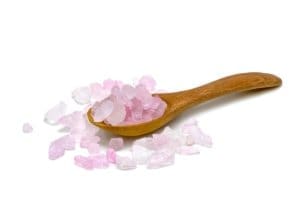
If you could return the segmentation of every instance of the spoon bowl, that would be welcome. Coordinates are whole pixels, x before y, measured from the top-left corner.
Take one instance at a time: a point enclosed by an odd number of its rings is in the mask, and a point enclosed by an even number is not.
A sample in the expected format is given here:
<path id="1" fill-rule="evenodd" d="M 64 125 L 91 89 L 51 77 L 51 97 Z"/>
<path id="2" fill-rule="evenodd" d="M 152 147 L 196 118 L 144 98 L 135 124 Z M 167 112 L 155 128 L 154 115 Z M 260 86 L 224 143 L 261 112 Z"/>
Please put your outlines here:
<path id="1" fill-rule="evenodd" d="M 88 110 L 87 115 L 89 121 L 96 126 L 110 132 L 123 136 L 139 136 L 147 134 L 152 132 L 162 127 L 168 123 L 175 118 L 184 111 L 194 106 L 205 102 L 218 97 L 238 92 L 260 89 L 277 87 L 281 85 L 282 83 L 281 79 L 275 75 L 264 73 L 255 72 L 246 73 L 238 74 L 226 77 L 209 83 L 199 87 L 187 90 L 176 92 L 171 93 L 167 93 L 153 94 L 159 96 L 162 100 L 166 102 L 167 107 L 164 113 L 161 117 L 154 119 L 150 121 L 136 124 L 121 125 L 115 126 L 101 122 L 95 122 L 93 118 L 92 111 L 91 109 Z"/>

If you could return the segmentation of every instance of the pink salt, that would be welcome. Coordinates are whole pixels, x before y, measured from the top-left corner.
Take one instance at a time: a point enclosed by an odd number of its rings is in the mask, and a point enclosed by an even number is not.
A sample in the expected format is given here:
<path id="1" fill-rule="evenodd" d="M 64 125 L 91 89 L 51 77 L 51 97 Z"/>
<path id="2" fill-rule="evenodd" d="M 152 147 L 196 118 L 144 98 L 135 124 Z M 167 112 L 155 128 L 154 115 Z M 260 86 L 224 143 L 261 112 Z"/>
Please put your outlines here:
<path id="1" fill-rule="evenodd" d="M 61 137 L 54 141 L 50 144 L 48 153 L 49 159 L 53 160 L 57 159 L 65 154 L 65 150 L 74 150 L 75 148 L 76 141 L 75 140 L 72 136 L 68 135 Z"/>
<path id="2" fill-rule="evenodd" d="M 124 144 L 124 142 L 122 138 L 120 137 L 116 138 L 111 138 L 108 145 L 109 147 L 110 148 L 111 148 L 117 151 L 117 150 L 121 150 L 123 148 Z"/>
<path id="3" fill-rule="evenodd" d="M 111 163 L 116 163 L 116 153 L 114 149 L 110 148 L 108 148 L 106 152 L 106 156 L 108 161 Z"/>
<path id="4" fill-rule="evenodd" d="M 29 123 L 24 123 L 22 129 L 24 134 L 25 133 L 29 133 L 33 132 L 33 128 L 31 124 Z"/>
<path id="5" fill-rule="evenodd" d="M 116 165 L 118 169 L 125 170 L 131 170 L 136 168 L 136 163 L 132 158 L 128 157 L 117 156 L 116 161 Z"/>

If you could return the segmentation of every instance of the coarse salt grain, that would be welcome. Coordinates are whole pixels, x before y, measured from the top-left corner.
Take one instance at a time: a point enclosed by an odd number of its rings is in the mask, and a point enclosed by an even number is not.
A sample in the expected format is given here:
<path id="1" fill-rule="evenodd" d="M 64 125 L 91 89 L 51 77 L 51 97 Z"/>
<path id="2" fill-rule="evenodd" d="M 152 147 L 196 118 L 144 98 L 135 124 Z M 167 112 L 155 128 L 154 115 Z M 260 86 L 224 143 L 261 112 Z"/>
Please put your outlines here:
<path id="1" fill-rule="evenodd" d="M 29 123 L 24 123 L 22 129 L 24 134 L 25 133 L 29 133 L 33 132 L 33 128 L 31 124 Z"/>

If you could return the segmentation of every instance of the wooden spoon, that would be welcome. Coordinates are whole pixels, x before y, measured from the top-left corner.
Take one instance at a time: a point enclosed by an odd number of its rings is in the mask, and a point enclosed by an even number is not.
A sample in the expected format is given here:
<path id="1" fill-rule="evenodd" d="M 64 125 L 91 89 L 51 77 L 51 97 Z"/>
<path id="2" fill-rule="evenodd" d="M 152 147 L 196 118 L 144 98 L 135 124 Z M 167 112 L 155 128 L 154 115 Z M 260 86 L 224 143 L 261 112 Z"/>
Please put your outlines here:
<path id="1" fill-rule="evenodd" d="M 163 115 L 160 117 L 151 121 L 142 123 L 129 125 L 115 126 L 110 125 L 103 122 L 95 122 L 92 115 L 91 108 L 87 113 L 88 118 L 91 123 L 101 128 L 113 133 L 124 136 L 138 136 L 146 134 L 154 131 L 160 128 L 165 125 L 187 109 L 199 104 L 221 96 L 233 93 L 258 89 L 277 87 L 283 83 L 280 78 L 272 74 L 252 72 L 253 73 L 246 73 L 238 74 L 230 76 L 220 79 L 199 87 L 193 89 L 170 93 L 153 94 L 158 96 L 167 103 L 167 107 Z"/>

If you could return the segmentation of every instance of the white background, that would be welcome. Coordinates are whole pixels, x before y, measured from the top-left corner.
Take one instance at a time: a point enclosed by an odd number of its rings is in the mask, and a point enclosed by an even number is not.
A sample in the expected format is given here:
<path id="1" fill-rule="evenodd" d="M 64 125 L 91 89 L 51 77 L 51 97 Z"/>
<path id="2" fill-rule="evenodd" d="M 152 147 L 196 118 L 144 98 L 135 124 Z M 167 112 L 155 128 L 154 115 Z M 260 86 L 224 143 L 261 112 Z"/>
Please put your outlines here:
<path id="1" fill-rule="evenodd" d="M 1 122 L 0 145 L 0 199 L 233 199 L 300 199 L 300 174 L 299 99 L 298 95 L 300 83 L 297 71 L 300 66 L 300 6 L 298 0 L 229 0 L 189 1 L 165 0 L 137 1 L 125 0 L 119 1 L 35 0 L 0 0 L 0 75 L 1 107 L 0 112 Z M 44 112 L 59 101 L 70 98 L 70 93 L 75 87 L 102 80 L 109 77 L 126 81 L 144 74 L 153 75 L 157 80 L 159 87 L 171 91 L 191 88 L 227 75 L 249 71 L 259 71 L 273 73 L 283 78 L 283 86 L 278 89 L 253 94 L 232 96 L 198 107 L 176 120 L 171 126 L 178 127 L 184 120 L 195 117 L 199 120 L 201 128 L 213 138 L 214 148 L 203 150 L 199 156 L 185 157 L 178 156 L 174 166 L 156 170 L 146 170 L 143 166 L 133 171 L 122 171 L 112 168 L 105 170 L 86 171 L 74 166 L 71 153 L 56 162 L 47 160 L 47 149 L 50 141 L 59 136 L 55 128 L 46 126 L 42 121 Z M 35 130 L 33 134 L 27 135 L 21 132 L 22 123 L 29 121 L 34 125 Z"/>

